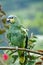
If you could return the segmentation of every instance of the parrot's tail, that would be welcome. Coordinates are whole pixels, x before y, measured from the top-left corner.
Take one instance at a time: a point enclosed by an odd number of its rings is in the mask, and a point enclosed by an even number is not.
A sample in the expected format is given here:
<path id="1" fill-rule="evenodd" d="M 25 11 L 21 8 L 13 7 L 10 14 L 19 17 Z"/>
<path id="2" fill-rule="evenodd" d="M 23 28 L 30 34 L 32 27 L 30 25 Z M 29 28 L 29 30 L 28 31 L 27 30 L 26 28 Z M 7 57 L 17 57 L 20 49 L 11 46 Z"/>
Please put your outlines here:
<path id="1" fill-rule="evenodd" d="M 19 56 L 19 62 L 22 64 L 24 64 L 25 60 L 25 57 L 21 56 L 20 58 Z"/>
<path id="2" fill-rule="evenodd" d="M 23 65 L 25 61 L 25 56 L 23 51 L 20 55 L 19 53 L 19 60 L 20 64 L 22 64 Z"/>
<path id="3" fill-rule="evenodd" d="M 27 63 L 27 57 L 23 54 L 19 57 L 19 61 L 21 65 L 26 65 Z"/>

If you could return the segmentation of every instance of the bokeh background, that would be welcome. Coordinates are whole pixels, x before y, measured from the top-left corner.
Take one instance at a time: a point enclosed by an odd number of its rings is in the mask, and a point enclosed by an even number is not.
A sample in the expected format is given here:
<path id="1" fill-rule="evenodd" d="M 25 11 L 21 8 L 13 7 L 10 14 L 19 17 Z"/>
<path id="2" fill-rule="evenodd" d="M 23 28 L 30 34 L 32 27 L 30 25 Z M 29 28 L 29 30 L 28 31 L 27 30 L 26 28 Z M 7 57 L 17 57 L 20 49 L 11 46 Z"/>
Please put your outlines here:
<path id="1" fill-rule="evenodd" d="M 3 9 L 6 13 L 7 17 L 9 15 L 17 15 L 19 18 L 21 22 L 25 27 L 29 29 L 29 33 L 33 32 L 35 34 L 41 34 L 42 36 L 43 32 L 43 0 L 0 0 L 0 4 L 1 4 Z"/>

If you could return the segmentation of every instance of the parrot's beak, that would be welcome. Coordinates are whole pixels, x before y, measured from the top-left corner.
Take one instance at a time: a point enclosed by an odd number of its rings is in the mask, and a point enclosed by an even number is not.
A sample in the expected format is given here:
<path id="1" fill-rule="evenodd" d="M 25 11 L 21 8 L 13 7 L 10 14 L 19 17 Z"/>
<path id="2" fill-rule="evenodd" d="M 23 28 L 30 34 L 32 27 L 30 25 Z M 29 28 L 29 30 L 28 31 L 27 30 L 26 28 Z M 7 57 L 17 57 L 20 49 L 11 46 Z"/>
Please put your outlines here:
<path id="1" fill-rule="evenodd" d="M 10 19 L 7 19 L 8 24 L 10 21 Z"/>

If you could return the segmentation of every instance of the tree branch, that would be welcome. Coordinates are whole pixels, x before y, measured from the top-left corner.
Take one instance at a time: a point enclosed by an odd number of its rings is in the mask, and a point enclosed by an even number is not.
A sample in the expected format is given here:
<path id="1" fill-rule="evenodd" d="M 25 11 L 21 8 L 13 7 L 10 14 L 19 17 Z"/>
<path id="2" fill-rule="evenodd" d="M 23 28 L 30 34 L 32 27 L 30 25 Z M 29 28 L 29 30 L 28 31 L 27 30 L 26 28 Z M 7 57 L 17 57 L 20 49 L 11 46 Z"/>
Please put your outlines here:
<path id="1" fill-rule="evenodd" d="M 29 49 L 23 48 L 11 47 L 0 47 L 0 50 L 17 50 L 29 52 L 41 55 L 43 56 L 43 53 L 37 52 L 39 51 L 34 51 Z"/>

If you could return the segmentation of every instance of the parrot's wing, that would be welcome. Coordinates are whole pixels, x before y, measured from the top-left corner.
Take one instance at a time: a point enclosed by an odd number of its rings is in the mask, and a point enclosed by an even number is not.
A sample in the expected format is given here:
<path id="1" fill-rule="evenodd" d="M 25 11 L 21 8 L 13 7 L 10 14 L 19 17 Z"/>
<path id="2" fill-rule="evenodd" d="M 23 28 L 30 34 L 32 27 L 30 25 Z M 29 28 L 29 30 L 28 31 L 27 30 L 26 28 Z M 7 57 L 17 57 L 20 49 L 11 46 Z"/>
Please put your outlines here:
<path id="1" fill-rule="evenodd" d="M 11 33 L 9 29 L 6 34 L 7 34 L 8 41 L 9 40 L 11 40 Z"/>

